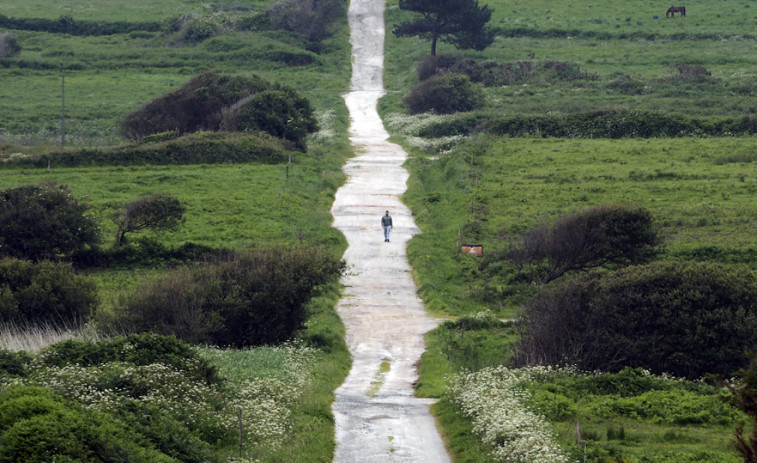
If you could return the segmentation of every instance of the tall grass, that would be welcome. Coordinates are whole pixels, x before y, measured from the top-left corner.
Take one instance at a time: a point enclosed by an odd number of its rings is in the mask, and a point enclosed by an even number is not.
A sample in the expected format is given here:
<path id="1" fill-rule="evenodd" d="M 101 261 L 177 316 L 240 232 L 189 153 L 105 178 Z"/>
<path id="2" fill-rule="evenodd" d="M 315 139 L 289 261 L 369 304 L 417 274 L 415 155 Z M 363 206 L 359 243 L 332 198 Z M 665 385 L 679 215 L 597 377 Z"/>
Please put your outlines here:
<path id="1" fill-rule="evenodd" d="M 95 342 L 104 339 L 104 335 L 100 333 L 91 326 L 77 327 L 71 327 L 61 326 L 49 323 L 24 325 L 12 324 L 0 324 L 0 349 L 12 351 L 23 351 L 34 353 L 59 342 L 72 339 L 82 340 Z"/>

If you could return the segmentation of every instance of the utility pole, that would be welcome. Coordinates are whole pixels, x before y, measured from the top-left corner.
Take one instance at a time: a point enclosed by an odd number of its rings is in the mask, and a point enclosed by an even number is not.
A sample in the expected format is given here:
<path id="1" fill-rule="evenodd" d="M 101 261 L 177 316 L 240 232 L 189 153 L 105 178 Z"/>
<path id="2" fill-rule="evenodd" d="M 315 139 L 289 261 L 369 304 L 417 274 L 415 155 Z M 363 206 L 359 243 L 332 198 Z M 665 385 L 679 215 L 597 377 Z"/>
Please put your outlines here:
<path id="1" fill-rule="evenodd" d="M 61 114 L 61 146 L 65 148 L 65 73 L 62 67 L 61 72 L 62 83 L 61 106 L 62 109 Z"/>

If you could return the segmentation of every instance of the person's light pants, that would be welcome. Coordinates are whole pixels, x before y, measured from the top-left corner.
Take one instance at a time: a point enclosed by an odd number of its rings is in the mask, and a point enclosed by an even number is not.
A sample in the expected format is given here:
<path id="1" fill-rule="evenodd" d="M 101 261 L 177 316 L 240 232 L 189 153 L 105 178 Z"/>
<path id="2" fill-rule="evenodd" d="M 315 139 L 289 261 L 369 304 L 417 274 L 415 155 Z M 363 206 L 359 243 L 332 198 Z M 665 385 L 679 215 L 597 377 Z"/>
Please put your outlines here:
<path id="1" fill-rule="evenodd" d="M 392 226 L 384 226 L 384 232 L 385 240 L 389 240 L 390 238 L 390 233 Z"/>

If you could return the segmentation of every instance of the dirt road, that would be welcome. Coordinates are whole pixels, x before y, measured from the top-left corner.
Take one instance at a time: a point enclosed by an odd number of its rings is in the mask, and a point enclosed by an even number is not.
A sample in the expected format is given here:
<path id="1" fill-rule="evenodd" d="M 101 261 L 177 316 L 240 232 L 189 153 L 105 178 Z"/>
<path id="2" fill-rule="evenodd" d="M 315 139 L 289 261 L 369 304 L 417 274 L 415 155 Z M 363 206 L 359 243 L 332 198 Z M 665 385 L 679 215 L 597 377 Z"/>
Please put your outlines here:
<path id="1" fill-rule="evenodd" d="M 450 461 L 429 410 L 429 401 L 414 398 L 412 386 L 417 377 L 416 365 L 424 349 L 423 334 L 436 326 L 437 321 L 427 315 L 417 294 L 405 253 L 407 241 L 419 231 L 408 209 L 400 202 L 399 197 L 405 190 L 408 173 L 401 167 L 407 156 L 400 146 L 387 142 L 388 136 L 376 111 L 377 100 L 383 95 L 384 2 L 380 0 L 352 0 L 349 12 L 353 53 L 353 73 L 351 91 L 344 97 L 351 116 L 350 138 L 358 153 L 344 168 L 349 181 L 337 191 L 332 211 L 335 227 L 346 235 L 349 245 L 344 257 L 350 266 L 350 274 L 344 278 L 345 294 L 337 307 L 347 330 L 347 342 L 353 358 L 352 370 L 342 386 L 337 391 L 334 406 L 337 448 L 334 462 L 338 463 L 383 462 L 443 463 Z M 385 243 L 380 220 L 386 209 L 390 211 L 394 224 L 390 243 Z"/>

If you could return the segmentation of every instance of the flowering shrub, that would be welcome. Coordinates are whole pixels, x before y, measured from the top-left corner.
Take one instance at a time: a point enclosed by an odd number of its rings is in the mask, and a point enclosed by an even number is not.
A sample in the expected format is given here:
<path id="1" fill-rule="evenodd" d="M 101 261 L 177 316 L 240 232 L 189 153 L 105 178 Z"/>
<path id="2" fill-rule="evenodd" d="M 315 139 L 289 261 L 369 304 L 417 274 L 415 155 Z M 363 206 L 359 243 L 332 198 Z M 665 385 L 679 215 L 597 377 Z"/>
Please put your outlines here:
<path id="1" fill-rule="evenodd" d="M 215 461 L 212 450 L 215 445 L 234 445 L 238 436 L 238 410 L 242 409 L 242 426 L 246 446 L 275 448 L 281 444 L 291 428 L 290 409 L 302 394 L 310 378 L 315 350 L 292 345 L 268 349 L 282 352 L 286 360 L 275 376 L 236 381 L 207 381 L 197 373 L 206 360 L 196 358 L 196 354 L 186 354 L 186 365 L 179 364 L 179 355 L 162 355 L 153 363 L 145 361 L 151 353 L 140 354 L 141 349 L 134 343 L 119 343 L 117 348 L 104 347 L 100 353 L 86 352 L 76 356 L 71 348 L 47 350 L 26 363 L 23 374 L 0 377 L 0 388 L 29 386 L 44 387 L 53 394 L 100 414 L 107 414 L 129 425 L 131 432 L 138 434 L 165 454 L 184 462 Z M 171 363 L 160 363 L 160 357 Z M 99 362 L 87 359 L 104 360 Z"/>
<path id="2" fill-rule="evenodd" d="M 520 463 L 553 463 L 568 462 L 568 458 L 564 451 L 554 441 L 550 425 L 545 419 L 529 410 L 525 405 L 529 394 L 522 386 L 522 382 L 530 380 L 533 375 L 550 370 L 543 367 L 512 369 L 499 366 L 459 376 L 452 384 L 449 392 L 451 401 L 455 404 L 472 420 L 474 433 L 486 444 L 492 447 L 491 455 L 497 462 Z"/>

